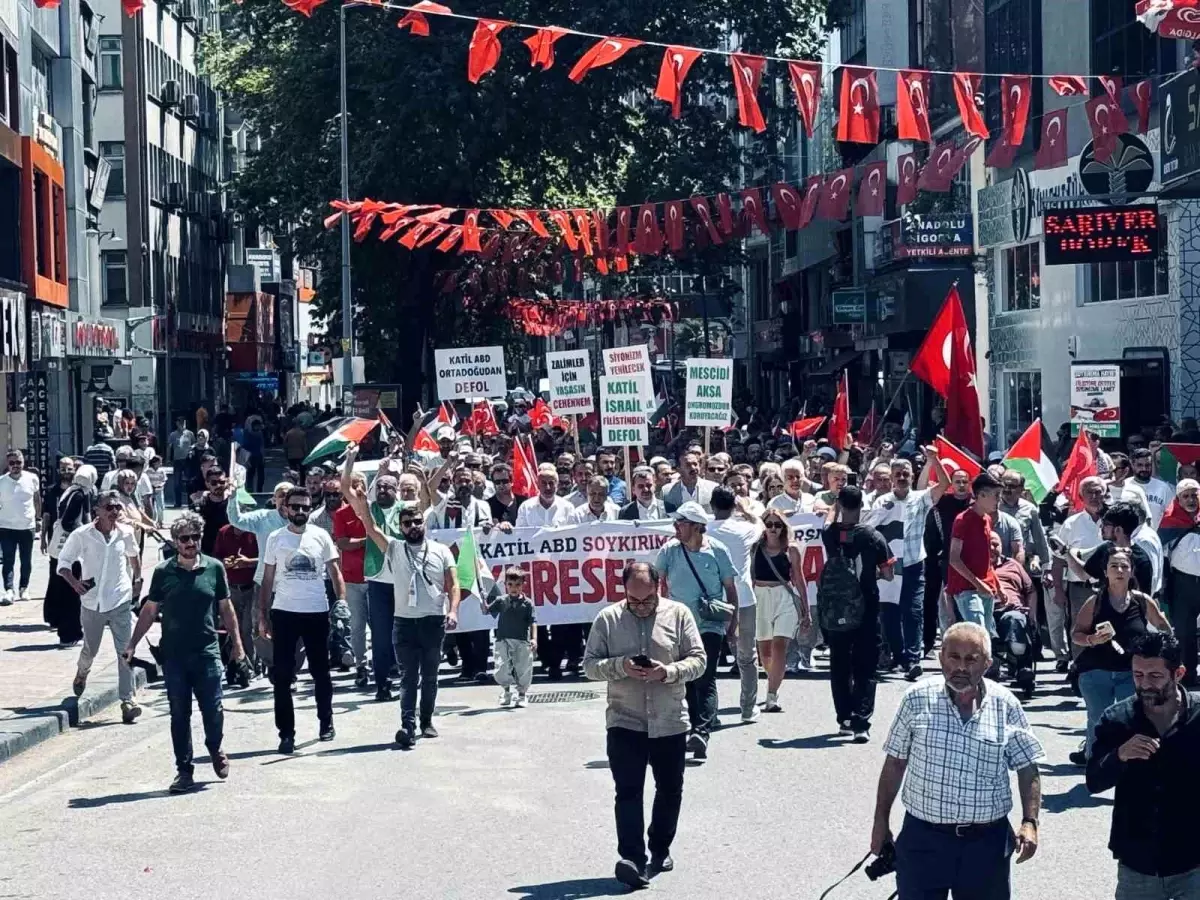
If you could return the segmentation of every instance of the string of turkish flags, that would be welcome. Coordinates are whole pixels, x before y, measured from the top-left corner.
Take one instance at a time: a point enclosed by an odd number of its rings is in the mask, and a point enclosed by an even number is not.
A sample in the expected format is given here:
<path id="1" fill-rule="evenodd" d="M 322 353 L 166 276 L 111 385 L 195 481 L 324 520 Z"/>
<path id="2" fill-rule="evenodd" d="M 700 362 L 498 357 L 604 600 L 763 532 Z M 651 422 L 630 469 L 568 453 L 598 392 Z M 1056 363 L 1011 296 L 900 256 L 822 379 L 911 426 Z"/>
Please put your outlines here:
<path id="1" fill-rule="evenodd" d="M 631 318 L 639 322 L 653 322 L 670 321 L 678 317 L 675 304 L 665 300 L 630 298 L 577 302 L 548 299 L 531 299 L 516 298 L 507 300 L 500 312 L 526 334 L 545 337 L 559 335 L 570 329 L 592 326 Z"/>

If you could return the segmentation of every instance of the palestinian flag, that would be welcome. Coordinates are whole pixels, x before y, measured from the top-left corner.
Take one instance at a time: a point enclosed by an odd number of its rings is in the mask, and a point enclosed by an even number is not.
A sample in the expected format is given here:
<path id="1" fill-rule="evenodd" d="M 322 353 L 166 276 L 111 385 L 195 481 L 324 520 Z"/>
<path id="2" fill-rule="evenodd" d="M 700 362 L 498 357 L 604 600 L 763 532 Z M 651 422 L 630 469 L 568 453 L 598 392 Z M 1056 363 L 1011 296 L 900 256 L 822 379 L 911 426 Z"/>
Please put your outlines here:
<path id="1" fill-rule="evenodd" d="M 437 430 L 445 426 L 457 430 L 459 426 L 459 420 L 453 405 L 447 401 L 442 401 L 436 408 L 424 412 L 421 429 L 436 437 Z"/>
<path id="2" fill-rule="evenodd" d="M 1024 477 L 1026 486 L 1035 502 L 1040 504 L 1059 481 L 1059 474 L 1053 462 L 1054 446 L 1046 429 L 1039 418 L 1035 420 L 1022 436 L 1013 444 L 1002 462 L 1005 468 L 1018 472 Z"/>
<path id="3" fill-rule="evenodd" d="M 329 434 L 319 442 L 303 460 L 301 465 L 307 465 L 343 456 L 350 443 L 361 443 L 380 423 L 378 419 L 344 418 L 330 421 L 323 426 L 330 429 Z"/>
<path id="4" fill-rule="evenodd" d="M 483 597 L 495 585 L 495 579 L 479 554 L 473 531 L 467 528 L 457 543 L 457 572 L 460 588 L 464 595 L 473 594 L 478 597 Z"/>
<path id="5" fill-rule="evenodd" d="M 416 458 L 426 469 L 431 469 L 435 464 L 440 466 L 443 460 L 439 445 L 428 431 L 422 428 L 417 430 L 411 451 Z"/>
<path id="6" fill-rule="evenodd" d="M 955 472 L 959 470 L 965 471 L 971 480 L 981 474 L 983 470 L 980 464 L 969 454 L 939 435 L 935 439 L 934 444 L 940 461 L 948 476 L 952 478 Z"/>
<path id="7" fill-rule="evenodd" d="M 1179 467 L 1185 465 L 1200 466 L 1200 444 L 1166 443 L 1162 445 L 1158 465 L 1159 477 L 1172 484 L 1176 484 L 1179 480 L 1178 471 Z"/>

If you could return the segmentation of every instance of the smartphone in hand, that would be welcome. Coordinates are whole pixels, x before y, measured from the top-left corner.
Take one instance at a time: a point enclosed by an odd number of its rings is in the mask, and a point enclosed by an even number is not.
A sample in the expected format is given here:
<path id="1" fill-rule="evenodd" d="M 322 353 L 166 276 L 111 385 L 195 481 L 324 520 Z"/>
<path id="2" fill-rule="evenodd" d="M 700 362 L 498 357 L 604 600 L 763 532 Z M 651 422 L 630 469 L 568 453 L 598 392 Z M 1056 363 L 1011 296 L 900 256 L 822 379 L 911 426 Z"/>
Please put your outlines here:
<path id="1" fill-rule="evenodd" d="M 652 668 L 653 664 L 649 657 L 644 654 L 639 654 L 631 657 L 631 661 L 636 667 L 647 669 Z"/>

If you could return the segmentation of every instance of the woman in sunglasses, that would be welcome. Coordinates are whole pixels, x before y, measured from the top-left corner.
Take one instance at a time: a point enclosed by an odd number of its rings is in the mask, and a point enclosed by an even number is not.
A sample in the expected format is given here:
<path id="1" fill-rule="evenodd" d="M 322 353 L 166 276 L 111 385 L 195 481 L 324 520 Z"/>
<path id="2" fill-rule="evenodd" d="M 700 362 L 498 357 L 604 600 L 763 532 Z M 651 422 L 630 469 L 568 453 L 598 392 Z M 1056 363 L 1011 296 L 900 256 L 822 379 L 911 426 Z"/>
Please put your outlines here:
<path id="1" fill-rule="evenodd" d="M 763 711 L 769 713 L 782 711 L 778 701 L 778 693 L 784 677 L 788 643 L 796 634 L 798 626 L 811 627 L 811 618 L 802 572 L 802 558 L 788 523 L 778 510 L 768 509 L 763 517 L 763 535 L 755 546 L 751 556 L 752 575 L 756 602 L 756 630 L 759 659 L 768 674 L 767 696 Z"/>

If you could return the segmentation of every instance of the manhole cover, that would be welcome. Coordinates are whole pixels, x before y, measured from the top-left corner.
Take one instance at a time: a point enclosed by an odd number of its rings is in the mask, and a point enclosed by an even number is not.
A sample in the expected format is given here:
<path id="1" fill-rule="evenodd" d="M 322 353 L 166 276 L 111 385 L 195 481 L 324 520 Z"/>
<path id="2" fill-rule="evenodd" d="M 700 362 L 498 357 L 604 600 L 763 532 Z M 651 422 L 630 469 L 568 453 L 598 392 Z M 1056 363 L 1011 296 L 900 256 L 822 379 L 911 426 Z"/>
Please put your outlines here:
<path id="1" fill-rule="evenodd" d="M 600 696 L 596 691 L 559 691 L 532 693 L 528 695 L 527 699 L 530 704 L 560 703 L 586 701 L 596 699 Z"/>

